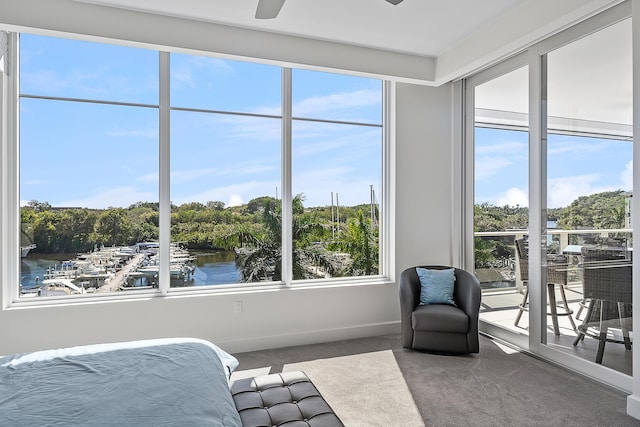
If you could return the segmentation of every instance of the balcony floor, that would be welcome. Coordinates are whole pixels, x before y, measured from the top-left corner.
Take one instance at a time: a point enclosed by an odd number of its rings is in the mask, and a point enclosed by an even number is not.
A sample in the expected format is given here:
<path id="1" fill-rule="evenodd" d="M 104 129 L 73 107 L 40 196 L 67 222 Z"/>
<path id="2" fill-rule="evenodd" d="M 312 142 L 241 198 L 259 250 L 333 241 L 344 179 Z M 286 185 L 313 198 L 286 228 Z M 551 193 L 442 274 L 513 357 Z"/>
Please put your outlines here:
<path id="1" fill-rule="evenodd" d="M 524 313 L 517 328 L 514 324 L 523 295 L 513 290 L 506 291 L 484 293 L 482 299 L 480 319 L 515 333 L 524 334 L 528 333 L 528 319 L 527 312 Z M 588 336 L 576 346 L 572 345 L 577 334 L 572 328 L 567 316 L 559 316 L 558 321 L 560 329 L 560 337 L 554 335 L 550 317 L 547 317 L 548 327 L 547 343 L 565 352 L 590 361 L 594 361 L 598 345 L 598 341 Z M 605 347 L 602 365 L 628 375 L 632 375 L 632 351 L 625 350 L 624 345 L 608 342 Z M 573 318 L 576 325 L 580 325 L 586 313 L 585 308 L 580 315 L 580 319 L 576 319 L 579 307 L 579 303 L 582 299 L 581 285 L 568 286 L 566 293 L 570 308 L 574 311 Z"/>

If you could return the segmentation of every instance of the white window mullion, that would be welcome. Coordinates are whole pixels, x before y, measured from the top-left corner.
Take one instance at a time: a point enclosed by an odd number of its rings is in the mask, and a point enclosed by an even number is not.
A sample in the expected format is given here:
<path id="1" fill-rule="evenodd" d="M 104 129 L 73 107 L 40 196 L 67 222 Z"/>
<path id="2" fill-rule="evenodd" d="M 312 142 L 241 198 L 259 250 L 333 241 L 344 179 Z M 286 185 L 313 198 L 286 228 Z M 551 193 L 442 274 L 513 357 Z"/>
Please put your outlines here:
<path id="1" fill-rule="evenodd" d="M 545 57 L 533 46 L 530 50 L 529 79 L 529 241 L 529 280 L 527 285 L 529 289 L 529 342 L 530 348 L 537 348 L 540 343 L 546 344 L 546 315 L 542 315 L 542 310 L 546 314 L 546 287 L 539 285 L 543 282 L 542 272 L 542 232 L 543 210 L 546 205 L 546 98 L 546 64 Z"/>
<path id="2" fill-rule="evenodd" d="M 283 186 L 282 194 L 281 207 L 282 217 L 281 221 L 282 243 L 282 281 L 287 285 L 291 285 L 293 280 L 292 261 L 292 163 L 292 69 L 283 67 L 282 72 L 282 188 Z"/>
<path id="3" fill-rule="evenodd" d="M 0 252 L 2 266 L 11 266 L 11 268 L 3 268 L 0 278 L 4 284 L 11 284 L 4 287 L 3 307 L 8 307 L 11 302 L 16 301 L 19 297 L 19 291 L 20 249 L 19 175 L 18 115 L 19 111 L 18 90 L 19 86 L 18 77 L 18 45 L 19 39 L 17 33 L 4 33 L 6 37 L 2 54 L 4 65 L 4 70 L 0 75 L 0 109 L 3 113 L 0 125 L 0 139 L 2 146 L 0 153 L 0 160 L 2 167 L 0 179 L 0 189 L 2 196 L 1 226 L 0 233 L 2 245 Z"/>
<path id="4" fill-rule="evenodd" d="M 171 224 L 170 177 L 170 82 L 169 78 L 170 66 L 170 54 L 166 52 L 160 52 L 159 59 L 159 142 L 159 263 L 159 291 L 165 295 L 170 291 L 170 258 Z"/>
<path id="5" fill-rule="evenodd" d="M 383 120 L 382 175 L 382 195 L 380 211 L 382 218 L 380 225 L 379 235 L 380 245 L 379 274 L 386 276 L 395 276 L 395 207 L 395 181 L 396 171 L 395 142 L 396 124 L 395 120 L 396 102 L 396 82 L 387 81 L 383 83 Z"/>

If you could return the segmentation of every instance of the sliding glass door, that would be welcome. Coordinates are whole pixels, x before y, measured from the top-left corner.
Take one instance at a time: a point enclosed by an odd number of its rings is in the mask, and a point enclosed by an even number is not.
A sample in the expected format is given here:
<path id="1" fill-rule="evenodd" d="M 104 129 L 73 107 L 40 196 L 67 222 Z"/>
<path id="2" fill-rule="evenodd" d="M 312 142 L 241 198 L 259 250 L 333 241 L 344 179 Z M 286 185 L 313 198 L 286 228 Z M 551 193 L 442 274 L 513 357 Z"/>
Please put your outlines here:
<path id="1" fill-rule="evenodd" d="M 513 339 L 519 335 L 523 336 L 522 342 L 526 344 L 528 316 L 518 316 L 519 308 L 525 296 L 527 281 L 527 269 L 522 267 L 526 260 L 517 256 L 516 243 L 528 238 L 528 143 L 529 138 L 528 125 L 528 67 L 525 62 L 526 57 L 522 56 L 469 79 L 467 87 L 468 117 L 474 117 L 467 127 L 467 140 L 473 153 L 468 159 L 473 165 L 473 177 L 467 188 L 473 188 L 473 271 L 480 281 L 483 293 L 483 301 L 481 309 L 481 321 L 502 333 L 511 334 Z"/>
<path id="2" fill-rule="evenodd" d="M 555 291 L 557 307 L 550 307 L 557 315 L 557 322 L 549 322 L 545 332 L 547 345 L 626 374 L 631 375 L 631 315 L 632 225 L 630 219 L 633 191 L 632 136 L 632 75 L 631 20 L 627 19 L 546 53 L 542 99 L 546 101 L 546 158 L 544 162 L 546 189 L 545 208 L 547 229 L 543 230 L 542 241 L 546 246 L 546 268 L 548 295 L 550 301 Z"/>
<path id="3" fill-rule="evenodd" d="M 526 51 L 467 79 L 464 83 L 466 111 L 464 150 L 465 237 L 464 266 L 475 273 L 483 286 L 480 330 L 515 344 L 547 359 L 624 389 L 631 389 L 633 332 L 632 327 L 633 189 L 632 68 L 631 23 L 629 6 L 626 2 L 532 46 Z"/>

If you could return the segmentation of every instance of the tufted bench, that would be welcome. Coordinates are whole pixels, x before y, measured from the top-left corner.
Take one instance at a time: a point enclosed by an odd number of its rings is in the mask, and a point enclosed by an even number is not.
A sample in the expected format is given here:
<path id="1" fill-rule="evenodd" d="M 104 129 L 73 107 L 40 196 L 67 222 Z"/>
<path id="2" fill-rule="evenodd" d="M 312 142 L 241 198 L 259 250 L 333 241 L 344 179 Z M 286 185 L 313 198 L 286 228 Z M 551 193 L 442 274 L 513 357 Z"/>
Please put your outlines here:
<path id="1" fill-rule="evenodd" d="M 242 379 L 234 381 L 231 387 L 231 392 L 244 427 L 268 427 L 285 425 L 289 427 L 345 427 L 304 372 L 294 371 Z"/>

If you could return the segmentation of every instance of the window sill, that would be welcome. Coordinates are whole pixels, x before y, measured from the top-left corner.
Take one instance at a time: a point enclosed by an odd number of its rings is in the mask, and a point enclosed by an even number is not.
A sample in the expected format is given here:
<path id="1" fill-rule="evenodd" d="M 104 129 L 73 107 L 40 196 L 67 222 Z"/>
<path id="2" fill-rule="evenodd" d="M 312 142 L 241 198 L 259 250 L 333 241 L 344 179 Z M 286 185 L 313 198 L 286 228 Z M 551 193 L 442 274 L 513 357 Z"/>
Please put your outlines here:
<path id="1" fill-rule="evenodd" d="M 149 300 L 158 298 L 167 299 L 182 297 L 204 297 L 222 295 L 255 293 L 282 290 L 296 290 L 387 285 L 396 283 L 389 278 L 382 276 L 361 278 L 346 278 L 318 280 L 304 280 L 296 281 L 290 285 L 282 283 L 270 283 L 266 284 L 256 283 L 248 284 L 216 285 L 196 287 L 172 288 L 168 293 L 164 294 L 156 290 L 132 291 L 118 292 L 111 294 L 91 294 L 61 297 L 56 296 L 35 298 L 23 298 L 8 304 L 4 309 L 11 310 L 93 304 L 104 303 L 120 303 L 134 301 Z"/>

